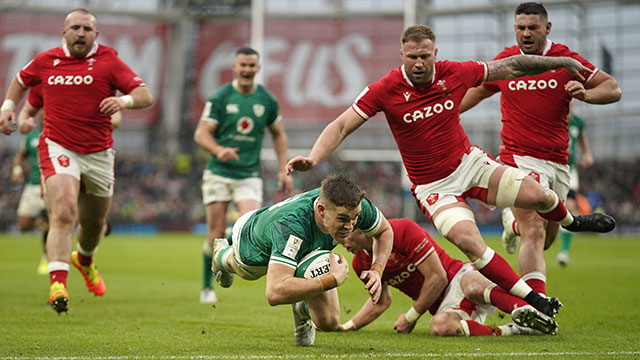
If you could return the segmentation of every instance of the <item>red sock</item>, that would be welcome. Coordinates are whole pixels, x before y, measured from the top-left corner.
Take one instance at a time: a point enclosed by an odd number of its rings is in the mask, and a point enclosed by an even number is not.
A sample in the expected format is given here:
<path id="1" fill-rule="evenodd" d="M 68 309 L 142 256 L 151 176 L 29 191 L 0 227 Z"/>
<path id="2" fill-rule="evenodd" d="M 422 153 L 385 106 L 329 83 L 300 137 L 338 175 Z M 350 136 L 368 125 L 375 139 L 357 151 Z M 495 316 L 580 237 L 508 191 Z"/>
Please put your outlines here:
<path id="1" fill-rule="evenodd" d="M 525 281 L 532 289 L 532 290 L 538 293 L 547 295 L 546 294 L 546 282 L 540 279 L 528 279 Z"/>
<path id="2" fill-rule="evenodd" d="M 504 289 L 512 289 L 513 287 L 520 278 L 502 256 L 494 252 L 494 255 L 487 265 L 480 269 L 479 270 L 483 275 L 496 284 Z"/>
<path id="3" fill-rule="evenodd" d="M 471 336 L 484 336 L 497 335 L 501 335 L 501 332 L 499 328 L 485 325 L 483 325 L 475 321 L 469 320 L 465 320 L 468 326 L 469 330 Z"/>
<path id="4" fill-rule="evenodd" d="M 573 221 L 573 217 L 569 214 L 563 202 L 558 200 L 557 204 L 551 211 L 544 213 L 537 211 L 538 214 L 544 219 L 559 223 L 562 225 L 569 225 Z"/>
<path id="5" fill-rule="evenodd" d="M 66 282 L 68 274 L 68 270 L 56 270 L 49 273 L 50 281 L 51 284 L 55 283 L 53 282 L 58 282 L 62 283 L 66 288 Z"/>
<path id="6" fill-rule="evenodd" d="M 79 251 L 78 254 L 78 260 L 81 265 L 86 266 L 90 265 L 92 262 L 92 256 L 87 256 L 89 257 L 82 255 Z"/>
<path id="7" fill-rule="evenodd" d="M 523 306 L 528 305 L 528 303 L 522 299 L 512 295 L 507 292 L 507 291 L 500 287 L 494 287 L 490 293 L 490 299 L 492 304 L 502 311 L 510 314 L 515 308 Z"/>

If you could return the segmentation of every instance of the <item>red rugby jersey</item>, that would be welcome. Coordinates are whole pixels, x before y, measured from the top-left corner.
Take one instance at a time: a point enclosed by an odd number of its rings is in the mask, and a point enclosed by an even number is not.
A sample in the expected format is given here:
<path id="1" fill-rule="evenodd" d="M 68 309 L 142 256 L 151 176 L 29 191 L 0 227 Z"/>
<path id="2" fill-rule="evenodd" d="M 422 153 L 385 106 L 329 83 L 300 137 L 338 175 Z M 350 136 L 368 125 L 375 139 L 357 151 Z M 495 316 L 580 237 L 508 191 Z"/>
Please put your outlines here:
<path id="1" fill-rule="evenodd" d="M 470 143 L 464 130 L 460 124 L 459 105 L 468 88 L 482 84 L 487 79 L 488 71 L 487 63 L 474 61 L 463 62 L 439 61 L 435 63 L 432 81 L 423 86 L 417 87 L 410 82 L 402 66 L 392 70 L 380 80 L 369 85 L 351 106 L 365 121 L 382 110 L 385 115 L 400 152 L 409 177 L 414 184 L 426 184 L 446 177 L 456 169 L 463 154 L 469 151 Z"/>
<path id="2" fill-rule="evenodd" d="M 16 75 L 17 80 L 23 87 L 33 87 L 40 84 L 42 88 L 43 106 L 45 111 L 43 135 L 68 149 L 84 154 L 105 150 L 113 146 L 111 117 L 99 111 L 99 104 L 105 98 L 116 95 L 117 90 L 127 94 L 139 86 L 145 86 L 144 82 L 123 62 L 117 57 L 117 53 L 114 49 L 95 43 L 92 49 L 84 58 L 77 58 L 70 54 L 65 46 L 54 48 L 39 54 Z"/>
<path id="3" fill-rule="evenodd" d="M 501 91 L 501 109 L 503 126 L 501 132 L 502 145 L 500 149 L 500 159 L 507 164 L 514 166 L 513 155 L 525 155 L 562 164 L 568 164 L 568 143 L 569 139 L 567 118 L 571 96 L 564 88 L 565 84 L 571 80 L 578 80 L 563 68 L 546 72 L 542 74 L 509 80 L 491 82 L 484 85 L 487 90 L 494 92 Z M 584 74 L 585 78 L 594 76 L 599 69 L 564 45 L 552 43 L 549 39 L 541 56 L 551 56 L 555 57 L 566 56 L 576 59 L 586 67 L 594 71 L 592 75 Z M 515 55 L 523 54 L 518 46 L 512 46 L 506 48 L 493 59 L 500 59 Z"/>
<path id="4" fill-rule="evenodd" d="M 437 254 L 447 274 L 448 280 L 451 281 L 463 264 L 462 261 L 452 258 L 432 239 L 428 232 L 412 221 L 407 219 L 388 219 L 394 232 L 394 241 L 393 248 L 383 274 L 382 281 L 398 289 L 413 299 L 417 299 L 424 281 L 424 276 L 417 270 L 417 266 L 433 253 Z M 352 266 L 359 277 L 362 271 L 371 269 L 372 253 L 365 251 L 361 251 L 353 257 Z M 429 310 L 431 314 L 435 314 L 444 296 L 444 290 Z"/>

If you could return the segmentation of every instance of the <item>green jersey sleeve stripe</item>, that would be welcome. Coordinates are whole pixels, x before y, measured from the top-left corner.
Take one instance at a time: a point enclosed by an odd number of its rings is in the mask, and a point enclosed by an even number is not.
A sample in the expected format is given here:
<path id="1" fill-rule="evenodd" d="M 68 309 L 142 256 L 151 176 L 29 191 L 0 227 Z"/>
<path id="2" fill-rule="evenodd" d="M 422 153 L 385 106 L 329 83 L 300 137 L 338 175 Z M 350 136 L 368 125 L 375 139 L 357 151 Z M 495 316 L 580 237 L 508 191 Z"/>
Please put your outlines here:
<path id="1" fill-rule="evenodd" d="M 294 269 L 297 267 L 297 263 L 294 261 L 293 261 L 290 259 L 278 257 L 271 257 L 269 264 L 274 263 L 280 264 L 283 265 L 290 267 Z"/>
<path id="2" fill-rule="evenodd" d="M 376 208 L 376 218 L 372 226 L 366 229 L 361 229 L 361 230 L 365 235 L 370 236 L 376 233 L 379 229 L 381 225 L 381 217 L 382 215 L 379 209 Z"/>

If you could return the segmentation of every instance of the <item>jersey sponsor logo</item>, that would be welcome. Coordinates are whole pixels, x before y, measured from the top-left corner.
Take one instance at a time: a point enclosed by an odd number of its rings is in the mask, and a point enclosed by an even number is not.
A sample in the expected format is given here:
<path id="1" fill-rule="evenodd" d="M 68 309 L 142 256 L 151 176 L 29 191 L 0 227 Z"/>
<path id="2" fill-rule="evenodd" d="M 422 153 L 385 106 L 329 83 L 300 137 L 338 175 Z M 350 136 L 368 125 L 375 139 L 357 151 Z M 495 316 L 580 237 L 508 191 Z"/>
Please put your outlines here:
<path id="1" fill-rule="evenodd" d="M 239 105 L 237 104 L 227 104 L 226 107 L 226 112 L 229 114 L 235 114 L 239 113 Z"/>
<path id="2" fill-rule="evenodd" d="M 252 118 L 248 117 L 244 116 L 246 117 L 242 117 L 237 121 L 236 126 L 237 131 L 241 134 L 245 135 L 251 133 L 255 126 L 255 124 Z"/>
<path id="3" fill-rule="evenodd" d="M 426 201 L 430 206 L 432 206 L 437 202 L 439 198 L 439 194 L 437 193 L 432 193 L 427 196 Z"/>
<path id="4" fill-rule="evenodd" d="M 254 114 L 258 117 L 262 117 L 265 111 L 265 109 L 264 105 L 260 104 L 254 104 L 253 106 L 253 110 Z"/>
<path id="5" fill-rule="evenodd" d="M 287 257 L 295 260 L 295 258 L 301 247 L 303 240 L 293 235 L 290 235 L 283 251 L 282 254 Z"/>
<path id="6" fill-rule="evenodd" d="M 57 159 L 60 165 L 61 166 L 66 168 L 67 167 L 70 165 L 70 158 L 65 154 L 59 155 Z"/>
<path id="7" fill-rule="evenodd" d="M 533 171 L 531 171 L 528 175 L 532 177 L 536 182 L 540 183 L 540 175 L 537 173 Z"/>
<path id="8" fill-rule="evenodd" d="M 52 75 L 47 79 L 47 83 L 50 85 L 88 85 L 92 84 L 94 80 L 92 75 L 84 75 L 86 76 L 78 75 Z"/>
<path id="9" fill-rule="evenodd" d="M 387 284 L 396 287 L 398 286 L 411 276 L 416 270 L 417 268 L 415 264 L 411 263 L 409 263 L 406 268 L 406 269 L 390 278 L 386 281 Z"/>
<path id="10" fill-rule="evenodd" d="M 513 91 L 526 90 L 543 90 L 548 88 L 553 89 L 557 88 L 558 84 L 558 80 L 552 79 L 548 80 L 541 79 L 537 80 L 513 80 L 508 83 L 508 88 Z"/>
<path id="11" fill-rule="evenodd" d="M 408 101 L 410 97 L 411 93 L 409 92 L 404 92 L 403 94 L 406 102 L 407 101 Z"/>
<path id="12" fill-rule="evenodd" d="M 403 118 L 404 122 L 409 123 L 415 122 L 419 120 L 422 120 L 441 113 L 445 111 L 449 111 L 454 108 L 454 104 L 453 100 L 449 99 L 441 103 L 437 103 L 433 105 L 429 105 L 421 109 L 418 109 L 412 112 L 404 113 Z"/>
<path id="13" fill-rule="evenodd" d="M 54 59 L 53 61 L 53 65 L 54 67 L 58 65 L 59 64 L 61 60 L 59 59 Z"/>

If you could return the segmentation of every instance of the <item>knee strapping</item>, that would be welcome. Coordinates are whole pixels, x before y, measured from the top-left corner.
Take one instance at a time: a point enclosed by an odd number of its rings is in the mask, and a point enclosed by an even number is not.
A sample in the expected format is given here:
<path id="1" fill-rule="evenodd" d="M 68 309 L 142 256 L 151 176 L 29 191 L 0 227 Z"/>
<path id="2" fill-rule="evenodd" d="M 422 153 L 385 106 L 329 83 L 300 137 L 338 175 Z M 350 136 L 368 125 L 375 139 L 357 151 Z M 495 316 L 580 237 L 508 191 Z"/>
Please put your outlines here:
<path id="1" fill-rule="evenodd" d="M 486 304 L 492 304 L 490 296 L 491 295 L 491 291 L 497 286 L 496 284 L 492 283 L 484 289 L 483 296 L 483 298 Z"/>
<path id="2" fill-rule="evenodd" d="M 502 207 L 511 207 L 514 205 L 521 185 L 527 175 L 521 169 L 510 167 L 508 167 L 503 173 L 500 179 L 496 199 L 496 205 Z"/>
<path id="3" fill-rule="evenodd" d="M 481 257 L 476 260 L 472 263 L 474 267 L 478 270 L 480 270 L 484 268 L 493 258 L 495 254 L 495 251 L 489 247 L 487 247 L 487 248 Z"/>
<path id="4" fill-rule="evenodd" d="M 473 213 L 470 209 L 463 207 L 451 207 L 453 208 L 446 209 L 439 213 L 433 220 L 434 225 L 442 235 L 446 237 L 455 224 L 461 221 L 467 220 L 471 221 L 475 223 L 475 219 Z"/>

